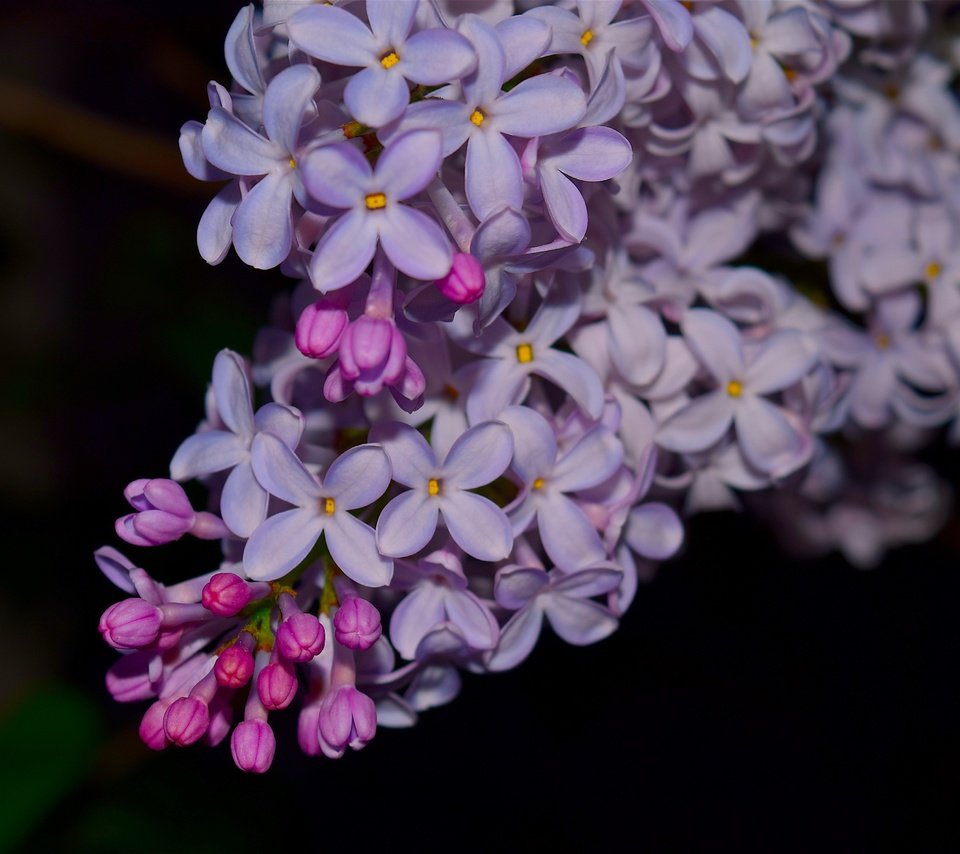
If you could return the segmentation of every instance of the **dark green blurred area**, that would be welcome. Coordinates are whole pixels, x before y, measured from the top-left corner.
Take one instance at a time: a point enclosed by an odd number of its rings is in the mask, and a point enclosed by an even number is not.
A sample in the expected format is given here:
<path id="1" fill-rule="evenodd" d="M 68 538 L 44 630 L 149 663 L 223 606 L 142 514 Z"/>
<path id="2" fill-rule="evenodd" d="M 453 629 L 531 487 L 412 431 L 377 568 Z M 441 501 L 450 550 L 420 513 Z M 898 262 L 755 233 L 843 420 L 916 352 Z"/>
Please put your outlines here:
<path id="1" fill-rule="evenodd" d="M 898 552 L 876 573 L 857 573 L 838 560 L 790 564 L 749 521 L 724 516 L 696 522 L 688 551 L 643 590 L 617 636 L 590 649 L 574 649 L 549 638 L 520 670 L 492 678 L 467 677 L 460 700 L 427 714 L 412 732 L 383 731 L 369 748 L 338 763 L 306 759 L 296 749 L 294 710 L 273 715 L 281 748 L 267 778 L 246 777 L 233 768 L 227 747 L 150 753 L 135 734 L 146 704 L 116 705 L 103 687 L 103 674 L 116 657 L 95 632 L 98 616 L 119 595 L 96 570 L 91 552 L 114 539 L 112 521 L 125 511 L 121 490 L 132 478 L 165 474 L 171 452 L 202 416 L 202 397 L 213 357 L 225 345 L 246 353 L 275 293 L 288 285 L 279 274 L 250 271 L 233 258 L 211 269 L 195 253 L 195 224 L 214 190 L 184 176 L 175 144 L 182 121 L 206 116 L 206 79 L 227 79 L 220 46 L 239 3 L 161 4 L 98 1 L 31 3 L 6 13 L 0 36 L 0 325 L 0 364 L 4 364 L 0 448 L 4 555 L 0 609 L 5 647 L 0 692 L 0 850 L 111 852 L 271 850 L 305 839 L 313 848 L 400 845 L 426 850 L 611 850 L 619 844 L 651 851 L 957 850 L 956 770 L 960 765 L 960 690 L 957 683 L 957 544 L 953 532 L 927 547 Z M 217 550 L 209 544 L 187 544 L 134 555 L 164 581 L 208 570 Z"/>

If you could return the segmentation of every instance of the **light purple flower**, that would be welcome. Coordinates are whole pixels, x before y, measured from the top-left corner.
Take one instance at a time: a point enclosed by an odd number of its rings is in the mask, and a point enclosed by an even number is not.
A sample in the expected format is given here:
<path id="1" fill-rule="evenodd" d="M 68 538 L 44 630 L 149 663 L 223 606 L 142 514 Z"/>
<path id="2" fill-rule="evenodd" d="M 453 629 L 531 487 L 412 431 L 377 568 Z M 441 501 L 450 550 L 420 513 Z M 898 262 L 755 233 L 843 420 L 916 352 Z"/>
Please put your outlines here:
<path id="1" fill-rule="evenodd" d="M 302 171 L 304 183 L 310 195 L 331 208 L 349 210 L 331 224 L 316 247 L 310 266 L 310 276 L 316 289 L 325 292 L 350 284 L 362 273 L 373 257 L 378 241 L 395 268 L 414 278 L 433 281 L 447 274 L 452 262 L 452 249 L 440 226 L 420 210 L 399 203 L 423 190 L 438 171 L 442 159 L 440 135 L 436 131 L 422 130 L 397 136 L 384 150 L 373 169 L 359 150 L 349 143 L 314 148 L 305 158 Z"/>
<path id="2" fill-rule="evenodd" d="M 244 568 L 251 579 L 272 580 L 282 577 L 305 558 L 323 534 L 331 557 L 349 578 L 364 586 L 377 587 L 389 584 L 393 570 L 393 562 L 378 553 L 372 529 L 347 511 L 368 506 L 383 494 L 390 482 L 390 464 L 382 448 L 368 444 L 351 448 L 332 463 L 321 480 L 313 476 L 287 446 L 271 434 L 262 434 L 254 440 L 252 456 L 257 478 L 270 493 L 295 506 L 269 518 L 254 531 L 244 551 Z"/>
<path id="3" fill-rule="evenodd" d="M 470 648 L 476 650 L 489 650 L 495 647 L 499 638 L 499 629 L 495 618 L 488 608 L 474 593 L 467 589 L 467 579 L 460 562 L 454 554 L 445 549 L 433 553 L 419 561 L 415 566 L 398 561 L 398 581 L 409 591 L 394 610 L 390 623 L 390 639 L 398 653 L 407 660 L 415 658 L 420 641 L 439 624 L 448 622 L 457 627 Z"/>
<path id="4" fill-rule="evenodd" d="M 410 106 L 401 120 L 380 135 L 389 142 L 393 135 L 415 128 L 436 128 L 443 132 L 443 155 L 447 157 L 466 143 L 465 187 L 467 199 L 475 215 L 482 221 L 504 206 L 521 209 L 523 205 L 523 182 L 519 158 L 506 136 L 529 138 L 560 132 L 574 126 L 586 112 L 586 99 L 579 86 L 567 78 L 550 74 L 541 74 L 523 81 L 506 94 L 500 90 L 506 79 L 507 59 L 497 31 L 475 15 L 466 15 L 459 23 L 460 31 L 472 42 L 477 54 L 477 68 L 462 81 L 463 101 L 430 98 Z"/>
<path id="5" fill-rule="evenodd" d="M 277 75 L 268 86 L 263 102 L 263 118 L 266 136 L 258 134 L 222 107 L 212 107 L 202 133 L 203 152 L 210 163 L 229 174 L 252 177 L 263 176 L 242 198 L 231 219 L 234 246 L 243 262 L 260 269 L 268 269 L 278 265 L 290 254 L 294 235 L 291 204 L 294 197 L 306 206 L 306 198 L 298 167 L 301 150 L 299 135 L 304 115 L 320 83 L 320 74 L 310 65 L 294 65 Z"/>
<path id="6" fill-rule="evenodd" d="M 605 560 L 606 552 L 595 528 L 583 510 L 566 494 L 596 486 L 608 479 L 622 463 L 623 447 L 609 428 L 597 424 L 560 453 L 555 430 L 542 415 L 527 407 L 510 406 L 499 415 L 514 434 L 514 460 L 511 467 L 521 480 L 522 491 L 509 514 L 516 535 L 523 533 L 534 519 L 545 550 L 555 565 L 567 572 Z"/>
<path id="7" fill-rule="evenodd" d="M 343 96 L 347 108 L 358 121 L 373 127 L 380 127 L 399 117 L 408 103 L 409 95 L 406 80 L 429 86 L 436 86 L 460 79 L 475 67 L 476 58 L 470 43 L 461 35 L 449 29 L 433 28 L 411 34 L 419 0 L 375 0 L 366 4 L 370 27 L 346 10 L 327 5 L 313 5 L 291 17 L 287 24 L 293 43 L 307 54 L 340 65 L 364 67 L 347 82 Z"/>
<path id="8" fill-rule="evenodd" d="M 390 501 L 381 513 L 377 525 L 377 545 L 382 553 L 395 557 L 411 555 L 425 547 L 434 534 L 441 515 L 452 539 L 468 554 L 481 560 L 493 561 L 503 559 L 509 554 L 513 539 L 512 529 L 503 511 L 488 499 L 468 491 L 489 484 L 508 468 L 514 450 L 510 430 L 502 422 L 490 421 L 475 425 L 454 442 L 442 463 L 438 463 L 434 451 L 420 433 L 407 425 L 397 422 L 375 425 L 371 432 L 371 438 L 381 443 L 389 456 L 395 481 L 412 488 Z"/>
<path id="9" fill-rule="evenodd" d="M 171 477 L 176 480 L 183 480 L 226 470 L 230 470 L 221 493 L 221 514 L 229 529 L 241 537 L 248 537 L 266 516 L 269 495 L 254 476 L 250 461 L 250 448 L 256 435 L 267 432 L 275 435 L 290 448 L 297 446 L 303 429 L 303 420 L 300 414 L 290 407 L 275 403 L 267 404 L 253 414 L 250 390 L 243 362 L 239 355 L 223 349 L 214 360 L 212 388 L 217 411 L 227 430 L 206 430 L 195 434 L 184 441 L 175 453 L 170 466 Z"/>
<path id="10" fill-rule="evenodd" d="M 603 402 L 603 389 L 597 376 L 585 362 L 552 346 L 574 325 L 580 314 L 579 293 L 575 286 L 554 286 L 548 293 L 530 322 L 521 333 L 500 318 L 495 319 L 480 336 L 475 336 L 472 323 L 460 313 L 449 326 L 449 334 L 461 347 L 487 358 L 477 370 L 476 380 L 467 402 L 467 413 L 471 423 L 497 417 L 509 404 L 522 402 L 529 390 L 531 374 L 544 377 L 569 393 L 578 404 L 593 417 L 599 417 Z"/>
<path id="11" fill-rule="evenodd" d="M 719 387 L 696 398 L 661 425 L 657 435 L 658 444 L 671 450 L 685 452 L 704 450 L 721 439 L 732 424 L 736 425 L 738 443 L 750 464 L 774 477 L 782 477 L 806 463 L 812 451 L 809 437 L 791 420 L 789 412 L 765 399 L 765 395 L 781 390 L 799 381 L 815 364 L 817 356 L 800 333 L 790 330 L 775 331 L 747 358 L 738 329 L 722 315 L 706 309 L 691 309 L 684 316 L 682 326 L 685 338 Z"/>
<path id="12" fill-rule="evenodd" d="M 515 612 L 502 628 L 498 647 L 486 657 L 487 668 L 493 671 L 508 670 L 518 665 L 529 655 L 536 643 L 545 617 L 558 635 L 567 642 L 579 646 L 592 644 L 610 635 L 618 627 L 618 620 L 609 610 L 590 599 L 614 591 L 621 582 L 622 572 L 611 564 L 605 564 L 587 568 L 569 575 L 556 570 L 548 573 L 538 566 L 507 566 L 497 572 L 495 594 L 498 604 Z"/>

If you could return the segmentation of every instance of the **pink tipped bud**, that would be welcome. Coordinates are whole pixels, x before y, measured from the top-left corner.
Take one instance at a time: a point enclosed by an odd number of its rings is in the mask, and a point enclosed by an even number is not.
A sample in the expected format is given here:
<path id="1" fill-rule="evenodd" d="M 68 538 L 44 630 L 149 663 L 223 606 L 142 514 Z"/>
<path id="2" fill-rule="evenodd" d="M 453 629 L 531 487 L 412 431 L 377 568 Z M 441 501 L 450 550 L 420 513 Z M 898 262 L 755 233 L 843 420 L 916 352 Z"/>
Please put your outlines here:
<path id="1" fill-rule="evenodd" d="M 120 518 L 115 525 L 116 534 L 133 545 L 147 546 L 160 545 L 179 539 L 193 527 L 195 514 L 182 487 L 173 480 L 161 479 L 140 479 L 130 483 L 124 491 L 124 495 L 137 512 Z"/>
<path id="2" fill-rule="evenodd" d="M 346 311 L 327 300 L 319 300 L 303 310 L 296 324 L 295 341 L 298 350 L 306 356 L 319 359 L 335 353 L 348 322 L 348 316 Z"/>
<path id="3" fill-rule="evenodd" d="M 170 704 L 170 700 L 159 700 L 152 704 L 144 715 L 139 728 L 139 735 L 144 744 L 152 750 L 158 751 L 166 748 L 169 744 L 163 724 L 165 714 Z"/>
<path id="4" fill-rule="evenodd" d="M 330 703 L 322 706 L 319 718 L 319 729 L 321 737 L 333 747 L 338 750 L 348 745 L 355 750 L 360 749 L 372 739 L 376 732 L 376 708 L 371 698 L 359 691 L 352 684 L 338 688 Z"/>
<path id="5" fill-rule="evenodd" d="M 272 763 L 276 747 L 276 741 L 272 730 L 265 720 L 244 720 L 237 726 L 231 737 L 231 753 L 236 766 L 245 772 L 262 773 L 267 771 Z"/>
<path id="6" fill-rule="evenodd" d="M 225 572 L 214 574 L 203 588 L 201 594 L 201 601 L 204 608 L 219 616 L 230 617 L 237 615 L 251 600 L 252 592 L 248 583 L 234 573 Z"/>
<path id="7" fill-rule="evenodd" d="M 259 697 L 265 708 L 269 710 L 277 710 L 285 708 L 292 702 L 298 687 L 295 671 L 289 663 L 279 661 L 267 665 L 260 672 L 257 679 L 257 690 Z"/>
<path id="8" fill-rule="evenodd" d="M 335 635 L 337 642 L 352 650 L 365 650 L 370 648 L 382 634 L 381 618 L 378 610 L 369 601 L 352 595 L 344 600 L 334 616 Z"/>
<path id="9" fill-rule="evenodd" d="M 280 655 L 287 660 L 297 662 L 307 662 L 320 653 L 324 647 L 325 639 L 325 632 L 323 627 L 315 616 L 297 612 L 283 620 L 277 632 L 275 644 Z"/>
<path id="10" fill-rule="evenodd" d="M 355 382 L 355 389 L 359 394 L 368 396 L 378 393 L 383 386 L 395 383 L 403 374 L 407 356 L 406 342 L 396 327 L 392 319 L 376 318 L 364 315 L 352 322 L 344 333 L 340 348 L 340 370 L 345 378 Z"/>
<path id="11" fill-rule="evenodd" d="M 164 715 L 163 724 L 166 737 L 171 741 L 179 746 L 186 746 L 199 740 L 207 730 L 210 722 L 209 708 L 207 704 L 197 697 L 190 696 L 177 699 L 169 707 Z"/>
<path id="12" fill-rule="evenodd" d="M 467 253 L 456 253 L 453 257 L 452 265 L 448 274 L 434 283 L 443 295 L 453 302 L 461 305 L 473 303 L 481 297 L 485 288 L 485 280 L 483 267 L 477 258 Z"/>
<path id="13" fill-rule="evenodd" d="M 236 643 L 229 647 L 220 654 L 214 667 L 214 672 L 217 683 L 226 688 L 237 689 L 242 687 L 251 679 L 254 669 L 254 658 L 250 651 L 240 644 Z"/>
<path id="14" fill-rule="evenodd" d="M 160 631 L 162 616 L 160 609 L 140 598 L 128 598 L 109 607 L 101 617 L 98 628 L 105 641 L 116 649 L 132 649 L 146 647 L 156 642 Z"/>

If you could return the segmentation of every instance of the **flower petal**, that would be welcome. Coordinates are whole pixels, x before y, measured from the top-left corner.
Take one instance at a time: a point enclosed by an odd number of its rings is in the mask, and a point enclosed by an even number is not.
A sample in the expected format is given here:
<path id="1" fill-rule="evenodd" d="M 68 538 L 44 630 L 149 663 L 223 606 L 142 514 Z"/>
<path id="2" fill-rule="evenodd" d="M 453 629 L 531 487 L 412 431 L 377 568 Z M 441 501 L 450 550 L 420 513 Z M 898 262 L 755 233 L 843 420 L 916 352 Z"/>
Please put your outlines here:
<path id="1" fill-rule="evenodd" d="M 304 114 L 321 82 L 320 73 L 310 64 L 297 64 L 284 69 L 271 80 L 263 99 L 263 124 L 271 141 L 279 145 L 287 152 L 292 154 L 298 148 L 298 138 Z"/>
<path id="2" fill-rule="evenodd" d="M 500 97 L 491 109 L 491 118 L 495 118 L 495 126 L 499 132 L 525 138 L 557 133 L 572 127 L 582 118 L 586 111 L 586 99 L 579 85 L 568 78 L 546 73 L 522 81 L 508 93 Z"/>
<path id="3" fill-rule="evenodd" d="M 656 443 L 669 450 L 684 452 L 702 451 L 708 448 L 720 439 L 732 423 L 734 411 L 733 401 L 725 391 L 719 389 L 695 398 L 665 421 L 659 428 L 656 435 Z"/>
<path id="4" fill-rule="evenodd" d="M 338 219 L 324 234 L 314 252 L 309 269 L 311 282 L 322 294 L 341 288 L 355 281 L 365 269 L 373 257 L 377 243 L 377 232 L 375 223 L 360 210 L 353 210 Z"/>
<path id="5" fill-rule="evenodd" d="M 201 135 L 204 154 L 211 164 L 232 175 L 249 176 L 265 175 L 284 159 L 285 153 L 279 145 L 260 136 L 223 108 L 214 106 L 210 111 Z"/>
<path id="6" fill-rule="evenodd" d="M 243 262 L 257 269 L 270 269 L 282 263 L 290 253 L 293 241 L 293 227 L 291 206 L 293 186 L 291 172 L 275 172 L 261 179 L 243 198 L 232 218 L 233 242 L 237 254 Z"/>
<path id="7" fill-rule="evenodd" d="M 626 541 L 632 549 L 644 557 L 656 560 L 664 560 L 673 556 L 678 550 L 683 541 L 683 527 L 676 513 L 669 507 L 660 503 L 653 502 L 636 507 L 629 515 L 625 533 Z"/>
<path id="8" fill-rule="evenodd" d="M 510 427 L 498 421 L 489 421 L 475 425 L 460 436 L 452 446 L 443 464 L 444 479 L 457 489 L 473 489 L 490 483 L 502 474 L 509 466 L 513 453 L 513 442 Z"/>
<path id="9" fill-rule="evenodd" d="M 405 492 L 391 500 L 381 512 L 377 524 L 376 533 L 377 547 L 382 554 L 394 557 L 403 557 L 419 551 L 429 542 L 436 529 L 438 518 L 438 502 L 419 490 Z"/>
<path id="10" fill-rule="evenodd" d="M 254 428 L 250 389 L 243 359 L 237 354 L 224 348 L 217 355 L 214 362 L 212 376 L 212 385 L 218 413 L 229 429 L 240 436 L 252 436 Z"/>
<path id="11" fill-rule="evenodd" d="M 378 499 L 386 491 L 391 479 L 391 466 L 387 455 L 381 446 L 372 444 L 364 444 L 349 449 L 336 459 L 325 473 L 323 491 L 334 498 L 338 509 L 351 510 L 368 506 Z"/>
<path id="12" fill-rule="evenodd" d="M 348 513 L 339 511 L 326 521 L 325 531 L 326 543 L 332 558 L 349 578 L 359 584 L 369 587 L 379 587 L 389 585 L 393 575 L 393 561 L 382 556 L 377 548 L 375 532 L 370 526 Z"/>
<path id="13" fill-rule="evenodd" d="M 468 591 L 457 592 L 451 591 L 446 595 L 444 604 L 450 621 L 459 628 L 470 647 L 475 650 L 488 650 L 495 647 L 499 638 L 499 629 L 495 619 L 487 607 L 483 605 L 476 595 Z"/>
<path id="14" fill-rule="evenodd" d="M 476 67 L 476 55 L 470 43 L 461 35 L 451 30 L 435 28 L 418 32 L 407 40 L 402 51 L 401 58 L 398 68 L 406 78 L 422 85 L 435 86 L 462 78 Z"/>
<path id="15" fill-rule="evenodd" d="M 269 497 L 267 492 L 256 479 L 250 461 L 244 461 L 236 466 L 227 478 L 222 490 L 220 498 L 221 515 L 228 528 L 235 534 L 244 538 L 249 538 L 257 527 L 263 522 L 267 515 Z"/>
<path id="16" fill-rule="evenodd" d="M 388 205 L 379 227 L 380 242 L 386 255 L 398 270 L 414 278 L 429 281 L 440 279 L 448 273 L 451 267 L 453 254 L 449 241 L 438 224 L 423 212 L 403 204 Z"/>
<path id="17" fill-rule="evenodd" d="M 399 655 L 411 661 L 415 658 L 417 647 L 423 638 L 431 629 L 445 620 L 443 597 L 443 591 L 440 586 L 432 583 L 420 583 L 398 603 L 391 616 L 389 630 L 390 640 Z"/>
<path id="18" fill-rule="evenodd" d="M 812 369 L 818 360 L 818 354 L 809 337 L 795 330 L 784 329 L 774 332 L 764 342 L 747 369 L 746 378 L 750 392 L 756 394 L 766 394 L 783 389 L 797 382 Z"/>
<path id="19" fill-rule="evenodd" d="M 740 334 L 734 324 L 718 313 L 707 309 L 690 309 L 683 316 L 681 323 L 684 339 L 706 368 L 722 386 L 732 380 L 743 380 L 746 372 Z"/>
<path id="20" fill-rule="evenodd" d="M 378 422 L 371 430 L 369 436 L 371 442 L 380 444 L 385 451 L 391 464 L 393 480 L 410 487 L 423 486 L 428 479 L 436 475 L 439 467 L 432 449 L 422 434 L 411 426 L 400 422 Z"/>
<path id="21" fill-rule="evenodd" d="M 529 656 L 539 637 L 542 625 L 543 612 L 537 603 L 516 612 L 507 622 L 501 630 L 499 643 L 496 649 L 485 661 L 488 669 L 495 672 L 508 670 L 518 665 Z"/>
<path id="22" fill-rule="evenodd" d="M 502 560 L 508 556 L 513 544 L 513 532 L 511 524 L 501 509 L 488 499 L 469 492 L 453 491 L 441 503 L 441 512 L 448 531 L 455 542 L 468 554 L 481 560 L 492 561 Z"/>
<path id="23" fill-rule="evenodd" d="M 314 513 L 316 500 L 323 494 L 320 485 L 290 448 L 273 434 L 261 433 L 256 436 L 251 447 L 251 458 L 254 474 L 261 485 L 271 494 L 289 503 L 303 507 L 310 507 Z"/>
<path id="24" fill-rule="evenodd" d="M 615 631 L 619 624 L 618 619 L 606 608 L 589 600 L 574 599 L 558 595 L 548 597 L 544 604 L 544 610 L 548 621 L 556 634 L 568 643 L 580 646 L 592 644 L 607 637 Z"/>
<path id="25" fill-rule="evenodd" d="M 377 188 L 383 191 L 391 202 L 406 199 L 424 189 L 438 172 L 442 159 L 442 136 L 438 130 L 412 130 L 393 137 L 380 156 L 374 173 Z"/>
<path id="26" fill-rule="evenodd" d="M 534 365 L 535 373 L 545 377 L 567 392 L 585 412 L 594 418 L 599 418 L 602 411 L 604 398 L 603 387 L 595 372 L 582 360 L 570 354 L 552 349 L 548 349 L 536 355 Z"/>
<path id="27" fill-rule="evenodd" d="M 584 434 L 577 443 L 558 460 L 550 479 L 551 488 L 563 492 L 567 492 L 589 488 L 606 481 L 623 462 L 623 446 L 614 433 L 606 426 L 598 425 Z"/>
<path id="28" fill-rule="evenodd" d="M 309 55 L 338 65 L 353 66 L 363 66 L 377 60 L 376 41 L 368 28 L 355 16 L 341 8 L 324 5 L 312 5 L 291 16 L 286 25 L 291 42 Z"/>
<path id="29" fill-rule="evenodd" d="M 313 148 L 303 159 L 300 170 L 304 185 L 309 195 L 328 206 L 342 209 L 351 208 L 358 204 L 369 188 L 373 172 L 369 164 L 357 148 L 347 142 Z"/>
<path id="30" fill-rule="evenodd" d="M 180 481 L 231 468 L 247 458 L 248 450 L 244 441 L 235 434 L 217 430 L 197 433 L 183 441 L 175 453 L 170 465 L 170 478 Z"/>
<path id="31" fill-rule="evenodd" d="M 752 466 L 775 477 L 781 477 L 795 470 L 805 463 L 812 451 L 812 441 L 795 428 L 780 409 L 762 398 L 750 396 L 744 398 L 736 408 L 735 418 L 738 441 L 745 457 Z"/>
<path id="32" fill-rule="evenodd" d="M 409 102 L 409 90 L 406 81 L 398 68 L 385 69 L 379 62 L 361 70 L 351 77 L 344 90 L 344 103 L 351 115 L 363 124 L 378 128 L 400 117 Z"/>
<path id="33" fill-rule="evenodd" d="M 311 510 L 297 508 L 269 517 L 255 531 L 246 544 L 243 555 L 243 565 L 245 573 L 251 580 L 270 581 L 281 577 L 294 568 L 307 556 L 318 540 L 324 528 L 324 520 Z"/>
<path id="34" fill-rule="evenodd" d="M 498 131 L 491 129 L 485 130 L 481 128 L 479 132 L 473 133 L 468 141 L 465 173 L 466 193 L 471 209 L 480 220 L 485 219 L 506 205 L 517 210 L 522 209 L 523 189 L 521 166 L 517 153 Z"/>
<path id="35" fill-rule="evenodd" d="M 552 493 L 542 501 L 537 514 L 539 529 L 544 548 L 555 565 L 566 571 L 574 571 L 604 560 L 606 553 L 596 530 L 584 512 L 572 501 L 561 493 Z"/>

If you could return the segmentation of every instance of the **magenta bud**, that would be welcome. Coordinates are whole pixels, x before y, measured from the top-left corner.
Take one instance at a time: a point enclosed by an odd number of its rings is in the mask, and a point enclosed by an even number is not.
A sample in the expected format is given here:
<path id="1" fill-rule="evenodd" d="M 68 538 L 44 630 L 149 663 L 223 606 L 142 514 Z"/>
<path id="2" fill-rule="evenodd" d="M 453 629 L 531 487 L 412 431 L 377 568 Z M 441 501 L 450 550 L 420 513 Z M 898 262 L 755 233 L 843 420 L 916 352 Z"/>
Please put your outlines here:
<path id="1" fill-rule="evenodd" d="M 319 756 L 322 750 L 319 739 L 319 719 L 320 705 L 316 702 L 306 704 L 302 707 L 299 715 L 297 728 L 298 742 L 303 752 L 310 756 Z"/>
<path id="2" fill-rule="evenodd" d="M 218 658 L 214 666 L 214 672 L 217 683 L 226 688 L 237 689 L 242 687 L 251 679 L 254 668 L 254 658 L 250 651 L 237 643 L 224 650 Z"/>
<path id="3" fill-rule="evenodd" d="M 295 337 L 296 346 L 305 356 L 313 358 L 323 358 L 335 352 L 340 342 L 341 337 L 348 323 L 348 316 L 346 311 L 327 300 L 319 300 L 303 310 L 296 324 Z"/>
<path id="4" fill-rule="evenodd" d="M 348 745 L 353 749 L 362 749 L 376 734 L 376 709 L 372 699 L 351 685 L 347 685 L 338 689 L 330 702 L 322 707 L 319 718 L 319 730 L 322 737 L 327 743 L 336 749 L 341 749 Z"/>
<path id="5" fill-rule="evenodd" d="M 169 700 L 158 700 L 151 705 L 143 717 L 139 729 L 139 735 L 144 744 L 152 750 L 158 751 L 166 748 L 169 742 L 164 729 L 164 715 L 170 704 Z"/>
<path id="6" fill-rule="evenodd" d="M 340 348 L 340 369 L 346 379 L 358 381 L 357 391 L 361 393 L 364 388 L 377 388 L 371 394 L 378 392 L 383 384 L 392 384 L 403 374 L 407 355 L 406 341 L 396 327 L 392 319 L 376 318 L 364 315 L 352 323 L 344 333 Z"/>
<path id="7" fill-rule="evenodd" d="M 174 481 L 167 479 L 139 479 L 129 484 L 124 491 L 125 497 L 137 512 L 122 517 L 115 522 L 116 533 L 127 542 L 141 546 L 161 545 L 179 539 L 193 527 L 195 514 L 182 487 Z"/>
<path id="8" fill-rule="evenodd" d="M 234 731 L 231 738 L 231 753 L 237 767 L 246 772 L 263 773 L 269 769 L 275 753 L 276 743 L 273 731 L 266 721 L 253 719 L 241 722 Z"/>
<path id="9" fill-rule="evenodd" d="M 352 596 L 344 600 L 334 616 L 335 635 L 337 642 L 352 650 L 367 650 L 378 640 L 382 633 L 381 618 L 378 610 L 368 601 L 360 597 Z"/>
<path id="10" fill-rule="evenodd" d="M 306 662 L 310 660 L 322 651 L 325 641 L 325 630 L 316 617 L 308 614 L 297 612 L 283 620 L 277 632 L 275 643 L 277 650 L 283 658 L 296 662 Z"/>
<path id="11" fill-rule="evenodd" d="M 162 619 L 162 614 L 159 608 L 139 598 L 128 598 L 109 607 L 101 616 L 98 628 L 105 641 L 116 649 L 134 649 L 149 646 L 157 641 Z"/>
<path id="12" fill-rule="evenodd" d="M 458 304 L 469 304 L 474 302 L 482 296 L 485 288 L 485 280 L 483 267 L 476 257 L 467 253 L 455 253 L 450 270 L 443 278 L 436 280 L 435 284 L 442 294 L 450 300 Z"/>
<path id="13" fill-rule="evenodd" d="M 226 617 L 232 617 L 239 613 L 250 601 L 252 597 L 252 593 L 247 582 L 233 572 L 215 573 L 203 588 L 201 594 L 201 602 L 204 608 L 219 616 Z"/>
<path id="14" fill-rule="evenodd" d="M 179 746 L 186 746 L 199 740 L 207 730 L 210 722 L 209 708 L 207 704 L 197 697 L 188 696 L 179 698 L 171 704 L 164 715 L 163 724 L 166 737 L 172 742 Z"/>
<path id="15" fill-rule="evenodd" d="M 298 687 L 295 671 L 288 662 L 279 661 L 267 665 L 259 674 L 257 680 L 257 691 L 261 701 L 268 710 L 277 710 L 285 708 L 292 702 Z"/>

